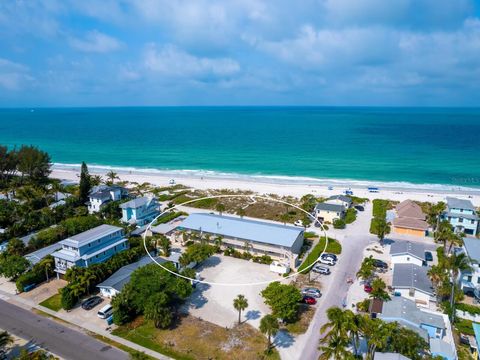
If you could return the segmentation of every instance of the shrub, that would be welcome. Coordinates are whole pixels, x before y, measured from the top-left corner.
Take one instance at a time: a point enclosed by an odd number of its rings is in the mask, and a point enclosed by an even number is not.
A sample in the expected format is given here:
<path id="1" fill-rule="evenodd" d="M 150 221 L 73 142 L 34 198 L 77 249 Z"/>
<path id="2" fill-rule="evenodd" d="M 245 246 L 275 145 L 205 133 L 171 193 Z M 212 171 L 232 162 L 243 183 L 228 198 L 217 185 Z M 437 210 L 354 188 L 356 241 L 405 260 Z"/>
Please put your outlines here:
<path id="1" fill-rule="evenodd" d="M 342 219 L 335 219 L 333 223 L 333 227 L 336 229 L 344 229 L 346 226 L 345 221 Z"/>
<path id="2" fill-rule="evenodd" d="M 75 296 L 73 292 L 69 286 L 63 287 L 65 288 L 60 289 L 61 299 L 61 304 L 63 309 L 68 310 L 72 309 L 78 301 L 80 299 L 76 296 Z"/>
<path id="3" fill-rule="evenodd" d="M 16 282 L 16 287 L 19 292 L 23 292 L 25 287 L 29 285 L 36 284 L 40 283 L 46 280 L 46 264 L 50 261 L 50 268 L 48 271 L 49 278 L 50 277 L 54 276 L 54 259 L 50 255 L 45 258 L 40 262 L 33 266 L 30 270 L 23 274 L 19 276 Z"/>
<path id="4" fill-rule="evenodd" d="M 266 255 L 261 255 L 263 256 L 254 256 L 252 260 L 257 263 L 265 264 L 269 265 L 271 264 L 273 260 L 270 256 Z"/>
<path id="5" fill-rule="evenodd" d="M 356 220 L 357 212 L 354 208 L 348 208 L 345 215 L 345 223 L 348 224 L 352 223 Z"/>

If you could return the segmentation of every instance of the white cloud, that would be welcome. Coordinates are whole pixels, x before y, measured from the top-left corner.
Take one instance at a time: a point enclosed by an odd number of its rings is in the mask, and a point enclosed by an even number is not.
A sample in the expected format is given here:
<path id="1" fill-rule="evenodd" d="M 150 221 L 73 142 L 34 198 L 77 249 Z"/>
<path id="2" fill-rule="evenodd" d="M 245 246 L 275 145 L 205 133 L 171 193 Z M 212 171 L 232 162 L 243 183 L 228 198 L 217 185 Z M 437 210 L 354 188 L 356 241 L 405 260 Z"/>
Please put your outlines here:
<path id="1" fill-rule="evenodd" d="M 149 44 L 144 54 L 144 66 L 148 69 L 168 77 L 191 77 L 198 78 L 212 76 L 216 77 L 229 76 L 233 75 L 239 72 L 240 66 L 236 61 L 230 58 L 219 58 L 197 57 L 186 52 L 173 45 L 165 45 L 159 49 L 153 44 Z"/>
<path id="2" fill-rule="evenodd" d="M 34 79 L 29 75 L 29 69 L 25 66 L 21 64 L 13 62 L 4 58 L 0 58 L 0 86 L 8 90 L 20 90 L 24 84 Z"/>
<path id="3" fill-rule="evenodd" d="M 113 37 L 100 32 L 96 30 L 94 30 L 87 33 L 84 39 L 76 38 L 70 38 L 70 45 L 74 48 L 80 51 L 87 52 L 105 53 L 117 50 L 122 47 L 122 43 Z"/>

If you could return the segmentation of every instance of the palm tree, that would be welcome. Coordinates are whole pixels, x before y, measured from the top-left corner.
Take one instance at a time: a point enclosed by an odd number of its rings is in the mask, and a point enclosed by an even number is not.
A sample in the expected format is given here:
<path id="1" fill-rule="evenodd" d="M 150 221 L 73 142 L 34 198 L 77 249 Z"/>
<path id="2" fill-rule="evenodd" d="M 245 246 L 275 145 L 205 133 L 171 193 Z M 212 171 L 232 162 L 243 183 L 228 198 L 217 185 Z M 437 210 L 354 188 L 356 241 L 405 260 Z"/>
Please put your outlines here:
<path id="1" fill-rule="evenodd" d="M 91 175 L 90 178 L 90 182 L 91 186 L 96 186 L 100 185 L 103 181 L 102 177 L 99 175 Z"/>
<path id="2" fill-rule="evenodd" d="M 13 338 L 12 337 L 7 331 L 2 331 L 4 332 L 0 332 L 0 358 L 2 358 L 3 359 L 6 353 L 6 348 L 14 342 Z"/>
<path id="3" fill-rule="evenodd" d="M 322 358 L 327 359 L 332 356 L 335 359 L 343 359 L 346 355 L 351 354 L 346 349 L 351 341 L 353 343 L 355 354 L 357 349 L 360 328 L 359 327 L 359 317 L 350 310 L 343 310 L 338 307 L 332 307 L 327 310 L 327 317 L 329 321 L 319 330 L 326 335 L 321 339 L 320 343 L 326 345 L 319 348 L 323 353 Z M 327 350 L 328 346 L 332 348 L 331 350 Z"/>
<path id="4" fill-rule="evenodd" d="M 448 239 L 450 243 L 447 254 L 448 253 L 450 253 L 453 246 L 462 246 L 463 244 L 463 237 L 461 234 L 453 233 L 453 231 L 450 235 L 449 239 Z"/>
<path id="5" fill-rule="evenodd" d="M 430 206 L 428 210 L 428 223 L 433 227 L 434 231 L 438 228 L 440 221 L 440 215 L 444 212 L 446 208 L 446 204 L 444 202 L 440 202 L 438 203 Z"/>
<path id="6" fill-rule="evenodd" d="M 40 266 L 43 267 L 44 267 L 45 271 L 46 281 L 49 282 L 49 273 L 53 267 L 54 263 L 54 262 L 53 258 L 49 257 L 42 259 L 41 263 L 40 261 Z"/>
<path id="7" fill-rule="evenodd" d="M 339 360 L 343 360 L 354 359 L 353 354 L 347 350 L 348 344 L 348 340 L 340 335 L 335 334 L 330 337 L 324 338 L 319 342 L 324 345 L 319 347 L 322 353 L 319 358 L 321 360 L 332 360 L 330 359 Z"/>
<path id="8" fill-rule="evenodd" d="M 365 337 L 367 340 L 368 349 L 367 352 L 367 360 L 373 360 L 376 350 L 383 348 L 387 345 L 389 338 L 394 330 L 398 326 L 396 322 L 391 323 L 387 323 L 379 319 L 371 319 L 366 316 L 363 320 L 363 330 Z"/>
<path id="9" fill-rule="evenodd" d="M 385 282 L 381 279 L 379 278 L 375 278 L 371 284 L 372 290 L 370 293 L 370 297 L 374 298 L 375 299 L 381 299 L 385 301 L 390 300 L 390 297 L 386 290 L 386 286 Z"/>
<path id="10" fill-rule="evenodd" d="M 268 340 L 267 347 L 267 351 L 269 351 L 270 350 L 272 345 L 271 341 L 271 337 L 276 335 L 279 329 L 279 326 L 277 318 L 272 315 L 268 314 L 261 319 L 260 324 L 260 330 L 263 334 L 267 335 Z"/>
<path id="11" fill-rule="evenodd" d="M 58 194 L 64 191 L 65 191 L 65 189 L 61 182 L 61 181 L 54 179 L 51 184 L 51 189 L 54 193 L 54 196 L 55 202 L 58 202 Z"/>
<path id="12" fill-rule="evenodd" d="M 242 323 L 241 322 L 241 312 L 247 308 L 248 306 L 248 301 L 245 297 L 245 296 L 240 294 L 233 300 L 233 304 L 234 308 L 238 311 L 238 324 Z"/>
<path id="13" fill-rule="evenodd" d="M 89 269 L 87 269 L 83 275 L 80 280 L 81 284 L 83 285 L 86 290 L 88 295 L 90 294 L 90 289 L 92 282 L 96 280 L 97 278 L 97 276 Z"/>
<path id="14" fill-rule="evenodd" d="M 280 215 L 280 219 L 284 224 L 285 226 L 288 221 L 289 221 L 290 217 L 288 213 L 284 213 Z"/>
<path id="15" fill-rule="evenodd" d="M 453 231 L 452 230 L 451 224 L 447 220 L 443 220 L 438 226 L 436 231 L 435 232 L 434 237 L 435 241 L 443 243 L 444 253 L 445 253 L 447 249 L 446 245 L 448 240 L 451 239 Z"/>
<path id="16" fill-rule="evenodd" d="M 386 235 L 390 233 L 391 229 L 390 227 L 390 223 L 387 222 L 385 218 L 377 218 L 376 223 L 377 235 L 381 244 L 383 244 L 383 241 Z"/>
<path id="17" fill-rule="evenodd" d="M 117 173 L 111 170 L 104 175 L 106 176 L 108 180 L 107 182 L 110 184 L 114 184 L 114 181 L 119 178 Z"/>
<path id="18" fill-rule="evenodd" d="M 347 336 L 347 331 L 345 328 L 345 314 L 343 310 L 338 307 L 332 307 L 327 310 L 327 317 L 329 321 L 321 327 L 320 332 L 324 333 L 328 330 L 326 335 L 327 337 L 333 334 L 337 334 Z"/>
<path id="19" fill-rule="evenodd" d="M 222 214 L 225 210 L 225 205 L 221 203 L 218 203 L 215 208 L 216 208 L 216 209 L 219 213 L 220 217 Z"/>
<path id="20" fill-rule="evenodd" d="M 450 297 L 451 309 L 451 320 L 453 324 L 455 313 L 454 307 L 455 303 L 454 298 L 456 286 L 458 281 L 458 277 L 460 272 L 466 272 L 471 271 L 472 267 L 471 267 L 469 259 L 465 253 L 455 254 L 455 253 L 447 260 L 447 265 L 451 272 L 451 280 L 452 284 Z"/>

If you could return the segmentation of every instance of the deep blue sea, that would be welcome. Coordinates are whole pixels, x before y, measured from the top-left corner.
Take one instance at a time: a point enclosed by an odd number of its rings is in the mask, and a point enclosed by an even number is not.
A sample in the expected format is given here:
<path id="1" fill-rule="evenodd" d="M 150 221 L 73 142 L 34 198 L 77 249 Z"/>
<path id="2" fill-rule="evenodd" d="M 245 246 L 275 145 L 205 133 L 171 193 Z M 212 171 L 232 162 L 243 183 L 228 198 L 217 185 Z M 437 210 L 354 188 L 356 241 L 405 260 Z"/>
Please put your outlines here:
<path id="1" fill-rule="evenodd" d="M 33 144 L 49 152 L 54 163 L 77 164 L 84 160 L 90 165 L 101 165 L 168 170 L 198 170 L 249 175 L 283 176 L 328 179 L 343 179 L 455 185 L 480 188 L 480 109 L 412 108 L 338 108 L 304 107 L 160 107 L 156 108 L 70 108 L 48 109 L 0 109 L 0 143 L 11 147 L 23 144 Z"/>

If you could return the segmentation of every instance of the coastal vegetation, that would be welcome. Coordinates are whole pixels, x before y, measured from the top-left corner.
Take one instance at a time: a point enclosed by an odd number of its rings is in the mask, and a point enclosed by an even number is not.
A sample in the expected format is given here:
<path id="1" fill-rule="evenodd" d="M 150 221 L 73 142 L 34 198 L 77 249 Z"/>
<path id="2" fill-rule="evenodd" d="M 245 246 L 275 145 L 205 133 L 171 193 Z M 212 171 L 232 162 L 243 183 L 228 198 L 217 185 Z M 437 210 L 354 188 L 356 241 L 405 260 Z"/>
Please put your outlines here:
<path id="1" fill-rule="evenodd" d="M 326 244 L 326 237 L 321 237 L 318 242 L 310 252 L 305 259 L 298 269 L 298 272 L 307 273 L 311 270 L 311 268 L 304 270 L 311 265 L 316 261 L 317 261 L 320 255 L 324 250 L 328 253 L 332 253 L 337 255 L 341 254 L 342 250 L 341 244 L 336 240 L 332 238 L 328 238 L 328 244 Z"/>

